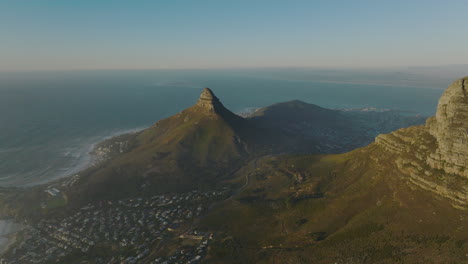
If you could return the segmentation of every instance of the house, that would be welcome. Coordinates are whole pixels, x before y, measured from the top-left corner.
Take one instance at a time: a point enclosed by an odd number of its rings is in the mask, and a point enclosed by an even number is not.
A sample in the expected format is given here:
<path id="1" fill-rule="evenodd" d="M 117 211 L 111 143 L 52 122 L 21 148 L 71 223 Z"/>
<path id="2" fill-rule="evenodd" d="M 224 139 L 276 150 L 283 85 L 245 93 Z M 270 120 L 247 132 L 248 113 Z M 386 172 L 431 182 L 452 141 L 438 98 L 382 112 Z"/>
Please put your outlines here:
<path id="1" fill-rule="evenodd" d="M 60 194 L 60 190 L 59 190 L 55 188 L 50 188 L 44 191 L 46 192 L 50 195 L 54 197 L 59 195 Z"/>

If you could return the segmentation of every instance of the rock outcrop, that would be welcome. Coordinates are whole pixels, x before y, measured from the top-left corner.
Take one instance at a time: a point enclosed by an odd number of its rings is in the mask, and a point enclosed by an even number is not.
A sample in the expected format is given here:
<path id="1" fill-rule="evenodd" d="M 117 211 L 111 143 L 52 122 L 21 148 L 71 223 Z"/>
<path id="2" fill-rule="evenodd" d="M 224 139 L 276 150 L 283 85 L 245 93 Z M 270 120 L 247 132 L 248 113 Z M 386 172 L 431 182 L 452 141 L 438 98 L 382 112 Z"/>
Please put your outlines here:
<path id="1" fill-rule="evenodd" d="M 456 81 L 447 88 L 439 101 L 436 116 L 428 119 L 425 126 L 412 127 L 398 130 L 389 134 L 379 135 L 374 142 L 386 151 L 392 158 L 401 175 L 411 183 L 425 189 L 452 200 L 454 207 L 468 209 L 468 90 L 468 77 Z"/>
<path id="2" fill-rule="evenodd" d="M 217 112 L 225 109 L 221 102 L 220 101 L 209 88 L 204 88 L 196 104 L 195 105 L 208 110 L 211 112 Z"/>
<path id="3" fill-rule="evenodd" d="M 426 125 L 430 134 L 436 138 L 438 145 L 436 152 L 431 154 L 428 158 L 428 162 L 432 167 L 443 170 L 448 173 L 458 174 L 468 179 L 468 87 L 468 78 L 464 78 L 454 82 L 453 84 L 449 86 L 441 98 L 438 105 L 436 116 L 428 119 Z"/>

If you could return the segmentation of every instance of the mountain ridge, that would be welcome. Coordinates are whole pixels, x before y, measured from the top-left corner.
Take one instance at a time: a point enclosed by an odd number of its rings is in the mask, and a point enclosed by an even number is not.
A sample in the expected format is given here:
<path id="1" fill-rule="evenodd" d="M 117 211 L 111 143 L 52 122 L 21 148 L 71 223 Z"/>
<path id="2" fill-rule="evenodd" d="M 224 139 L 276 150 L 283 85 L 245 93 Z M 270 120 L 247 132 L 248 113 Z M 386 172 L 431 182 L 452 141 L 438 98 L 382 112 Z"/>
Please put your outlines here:
<path id="1" fill-rule="evenodd" d="M 0 202 L 4 213 L 25 219 L 29 225 L 42 231 L 24 235 L 19 251 L 13 250 L 7 253 L 11 259 L 21 258 L 21 252 L 31 252 L 29 245 L 40 245 L 50 236 L 66 244 L 78 238 L 84 238 L 86 246 L 70 244 L 71 253 L 62 260 L 91 261 L 96 255 L 111 263 L 117 259 L 132 262 L 132 255 L 146 263 L 177 256 L 185 260 L 194 256 L 183 253 L 195 240 L 202 239 L 196 250 L 205 263 L 357 263 L 462 263 L 466 258 L 468 221 L 466 202 L 467 182 L 463 170 L 453 168 L 464 162 L 465 130 L 450 131 L 453 127 L 464 128 L 466 105 L 463 80 L 447 90 L 438 106 L 443 112 L 423 125 L 413 126 L 377 136 L 373 143 L 369 142 L 377 132 L 412 123 L 423 124 L 419 117 L 407 119 L 390 112 L 377 113 L 330 110 L 296 100 L 266 107 L 248 118 L 243 118 L 226 109 L 210 89 L 205 88 L 194 105 L 139 132 L 119 136 L 99 145 L 99 151 L 107 155 L 100 163 L 72 177 L 26 190 L 2 190 Z M 431 164 L 431 155 L 451 161 L 440 168 L 438 163 Z M 339 145 L 360 146 L 350 152 Z M 158 237 L 142 235 L 149 230 Z M 68 228 L 77 232 L 70 238 Z M 36 254 L 43 256 L 41 246 Z M 115 221 L 115 216 L 125 221 Z M 129 246 L 127 238 L 133 237 Z"/>

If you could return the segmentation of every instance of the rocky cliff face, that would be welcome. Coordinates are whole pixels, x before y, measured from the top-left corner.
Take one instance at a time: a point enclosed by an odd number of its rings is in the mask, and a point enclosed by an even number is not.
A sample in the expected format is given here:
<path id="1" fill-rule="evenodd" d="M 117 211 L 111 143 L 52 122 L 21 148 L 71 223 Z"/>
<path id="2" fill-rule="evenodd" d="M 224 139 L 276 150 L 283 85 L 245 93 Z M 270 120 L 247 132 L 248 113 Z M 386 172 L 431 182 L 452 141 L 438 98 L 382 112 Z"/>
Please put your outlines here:
<path id="1" fill-rule="evenodd" d="M 447 198 L 451 199 L 455 207 L 468 209 L 468 81 L 468 77 L 453 82 L 446 90 L 440 100 L 438 106 L 436 116 L 428 119 L 425 126 L 421 126 L 401 129 L 389 134 L 377 136 L 375 143 L 386 150 L 389 155 L 393 155 L 394 163 L 404 177 L 413 184 Z"/>
<path id="2" fill-rule="evenodd" d="M 436 117 L 432 117 L 427 120 L 427 128 L 430 134 L 436 138 L 438 145 L 437 150 L 428 157 L 428 162 L 432 167 L 443 170 L 448 173 L 458 174 L 468 179 L 468 87 L 468 78 L 464 78 L 454 82 L 453 84 L 449 86 L 441 98 L 438 105 Z"/>

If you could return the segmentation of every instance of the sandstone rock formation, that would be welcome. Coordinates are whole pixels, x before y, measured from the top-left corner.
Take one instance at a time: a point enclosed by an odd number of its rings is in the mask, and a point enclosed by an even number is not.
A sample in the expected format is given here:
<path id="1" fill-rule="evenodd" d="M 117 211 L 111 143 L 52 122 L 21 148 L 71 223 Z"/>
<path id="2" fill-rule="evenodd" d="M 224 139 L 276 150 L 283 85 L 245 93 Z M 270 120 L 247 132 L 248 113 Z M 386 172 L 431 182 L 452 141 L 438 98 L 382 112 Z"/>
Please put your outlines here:
<path id="1" fill-rule="evenodd" d="M 216 112 L 224 108 L 222 104 L 219 100 L 209 88 L 204 88 L 196 104 L 198 106 L 208 110 L 212 112 Z"/>
<path id="2" fill-rule="evenodd" d="M 467 209 L 468 205 L 468 87 L 468 77 L 456 81 L 447 88 L 439 101 L 436 116 L 428 119 L 425 126 L 420 126 L 401 129 L 389 134 L 377 136 L 375 144 L 385 149 L 389 155 L 393 155 L 394 163 L 403 177 L 413 184 L 447 198 L 451 199 L 455 207 Z"/>
<path id="3" fill-rule="evenodd" d="M 438 105 L 436 116 L 428 119 L 426 125 L 430 134 L 436 138 L 438 145 L 437 151 L 428 157 L 428 162 L 432 167 L 443 170 L 448 173 L 458 174 L 464 177 L 468 178 L 468 90 L 468 78 L 464 78 L 454 82 L 453 84 L 449 86 L 441 98 Z"/>

